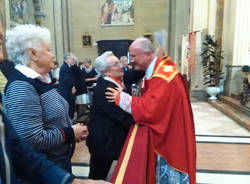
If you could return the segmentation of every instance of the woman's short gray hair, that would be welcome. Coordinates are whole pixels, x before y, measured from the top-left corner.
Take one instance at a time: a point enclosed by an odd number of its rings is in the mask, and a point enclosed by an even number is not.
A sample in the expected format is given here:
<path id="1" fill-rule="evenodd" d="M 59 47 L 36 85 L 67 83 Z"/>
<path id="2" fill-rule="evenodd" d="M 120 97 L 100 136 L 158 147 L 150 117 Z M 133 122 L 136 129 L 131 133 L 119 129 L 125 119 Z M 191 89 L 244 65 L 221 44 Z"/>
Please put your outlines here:
<path id="1" fill-rule="evenodd" d="M 47 41 L 50 45 L 51 40 L 50 37 L 50 32 L 47 28 L 43 28 L 35 25 L 29 24 L 25 24 L 27 25 L 18 25 L 15 27 L 8 30 L 7 29 L 6 36 L 6 48 L 8 55 L 8 59 L 12 61 L 16 64 L 26 65 L 28 64 L 30 60 L 28 52 L 28 49 L 31 48 L 37 50 L 41 49 L 41 43 L 45 41 L 46 43 Z"/>
<path id="2" fill-rule="evenodd" d="M 98 74 L 103 76 L 104 75 L 103 72 L 104 71 L 108 68 L 109 64 L 108 66 L 109 60 L 107 59 L 111 56 L 113 56 L 115 55 L 111 52 L 113 51 L 107 51 L 105 52 L 101 55 L 95 59 L 95 66 L 98 73 Z"/>

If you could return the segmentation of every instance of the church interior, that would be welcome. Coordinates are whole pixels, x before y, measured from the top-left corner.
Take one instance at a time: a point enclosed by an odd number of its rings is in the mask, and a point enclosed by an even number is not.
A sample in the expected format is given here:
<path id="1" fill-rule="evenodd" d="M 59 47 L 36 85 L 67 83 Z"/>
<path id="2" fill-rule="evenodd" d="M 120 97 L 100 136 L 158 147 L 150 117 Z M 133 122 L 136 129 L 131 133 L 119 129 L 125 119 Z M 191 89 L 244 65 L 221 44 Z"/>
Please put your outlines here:
<path id="1" fill-rule="evenodd" d="M 0 19 L 4 31 L 18 24 L 36 24 L 49 29 L 51 33 L 52 51 L 60 67 L 63 63 L 63 57 L 66 52 L 73 52 L 81 62 L 86 58 L 90 58 L 95 66 L 95 58 L 104 52 L 110 50 L 117 56 L 129 55 L 128 49 L 133 40 L 139 37 L 146 37 L 150 39 L 156 48 L 161 46 L 176 64 L 180 73 L 186 77 L 194 116 L 197 152 L 197 166 L 196 175 L 198 184 L 245 184 L 250 183 L 250 49 L 250 0 L 132 0 L 113 0 L 117 12 L 110 16 L 105 9 L 105 5 L 109 0 L 55 0 L 51 1 L 39 0 L 0 0 Z M 84 141 L 77 144 L 72 160 L 73 166 L 73 173 L 80 178 L 87 178 L 89 170 L 89 153 Z M 157 33 L 164 33 L 165 39 L 161 45 L 157 39 Z M 4 49 L 4 57 L 8 56 Z M 218 92 L 213 94 L 212 90 Z"/>

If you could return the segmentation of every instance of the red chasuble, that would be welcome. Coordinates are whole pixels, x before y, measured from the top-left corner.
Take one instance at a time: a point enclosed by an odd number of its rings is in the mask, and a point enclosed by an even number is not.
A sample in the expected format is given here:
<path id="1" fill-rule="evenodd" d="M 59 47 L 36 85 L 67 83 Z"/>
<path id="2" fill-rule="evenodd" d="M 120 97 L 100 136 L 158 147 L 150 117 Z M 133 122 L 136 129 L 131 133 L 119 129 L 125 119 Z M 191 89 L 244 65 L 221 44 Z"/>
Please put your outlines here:
<path id="1" fill-rule="evenodd" d="M 190 184 L 196 183 L 195 175 L 196 167 L 196 158 L 195 135 L 193 116 L 185 79 L 178 72 L 174 63 L 167 58 L 162 60 L 159 58 L 156 63 L 152 77 L 144 81 L 144 85 L 142 89 L 141 97 L 132 97 L 131 108 L 133 117 L 136 123 L 130 130 L 114 173 L 110 182 L 117 184 L 155 184 L 155 178 L 156 154 L 159 154 L 173 168 L 181 172 L 188 174 L 190 179 Z"/>

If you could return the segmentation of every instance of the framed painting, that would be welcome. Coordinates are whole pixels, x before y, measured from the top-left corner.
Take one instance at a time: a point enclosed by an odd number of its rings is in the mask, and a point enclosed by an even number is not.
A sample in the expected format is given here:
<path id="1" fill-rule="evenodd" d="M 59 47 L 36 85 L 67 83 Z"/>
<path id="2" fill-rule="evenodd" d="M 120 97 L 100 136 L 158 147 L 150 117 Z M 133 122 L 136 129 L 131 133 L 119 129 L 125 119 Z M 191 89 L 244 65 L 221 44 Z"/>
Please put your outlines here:
<path id="1" fill-rule="evenodd" d="M 27 0 L 9 0 L 10 12 L 10 21 L 15 23 L 22 24 L 27 23 L 28 21 L 28 7 Z"/>
<path id="2" fill-rule="evenodd" d="M 85 33 L 82 37 L 82 46 L 85 47 L 91 47 L 92 45 L 91 36 L 86 34 Z"/>
<path id="3" fill-rule="evenodd" d="M 106 26 L 125 25 L 134 25 L 134 0 L 100 0 L 100 18 L 101 26 Z"/>

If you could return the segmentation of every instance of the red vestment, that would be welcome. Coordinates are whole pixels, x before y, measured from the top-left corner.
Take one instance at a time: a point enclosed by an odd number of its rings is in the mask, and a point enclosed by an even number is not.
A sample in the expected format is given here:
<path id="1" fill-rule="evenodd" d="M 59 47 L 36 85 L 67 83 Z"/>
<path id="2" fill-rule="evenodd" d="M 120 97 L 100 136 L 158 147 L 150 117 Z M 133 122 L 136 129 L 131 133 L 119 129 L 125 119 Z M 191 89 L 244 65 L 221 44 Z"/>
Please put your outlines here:
<path id="1" fill-rule="evenodd" d="M 179 171 L 188 174 L 190 179 L 190 184 L 196 183 L 195 175 L 196 167 L 196 157 L 195 134 L 193 116 L 185 79 L 178 72 L 174 63 L 167 58 L 162 60 L 159 57 L 155 64 L 154 72 L 151 78 L 144 81 L 144 85 L 141 92 L 141 97 L 132 97 L 131 107 L 132 115 L 136 123 L 136 125 L 131 128 L 129 134 L 125 143 L 116 168 L 111 180 L 114 184 L 155 184 L 155 178 L 156 154 L 159 154 L 170 166 Z"/>

